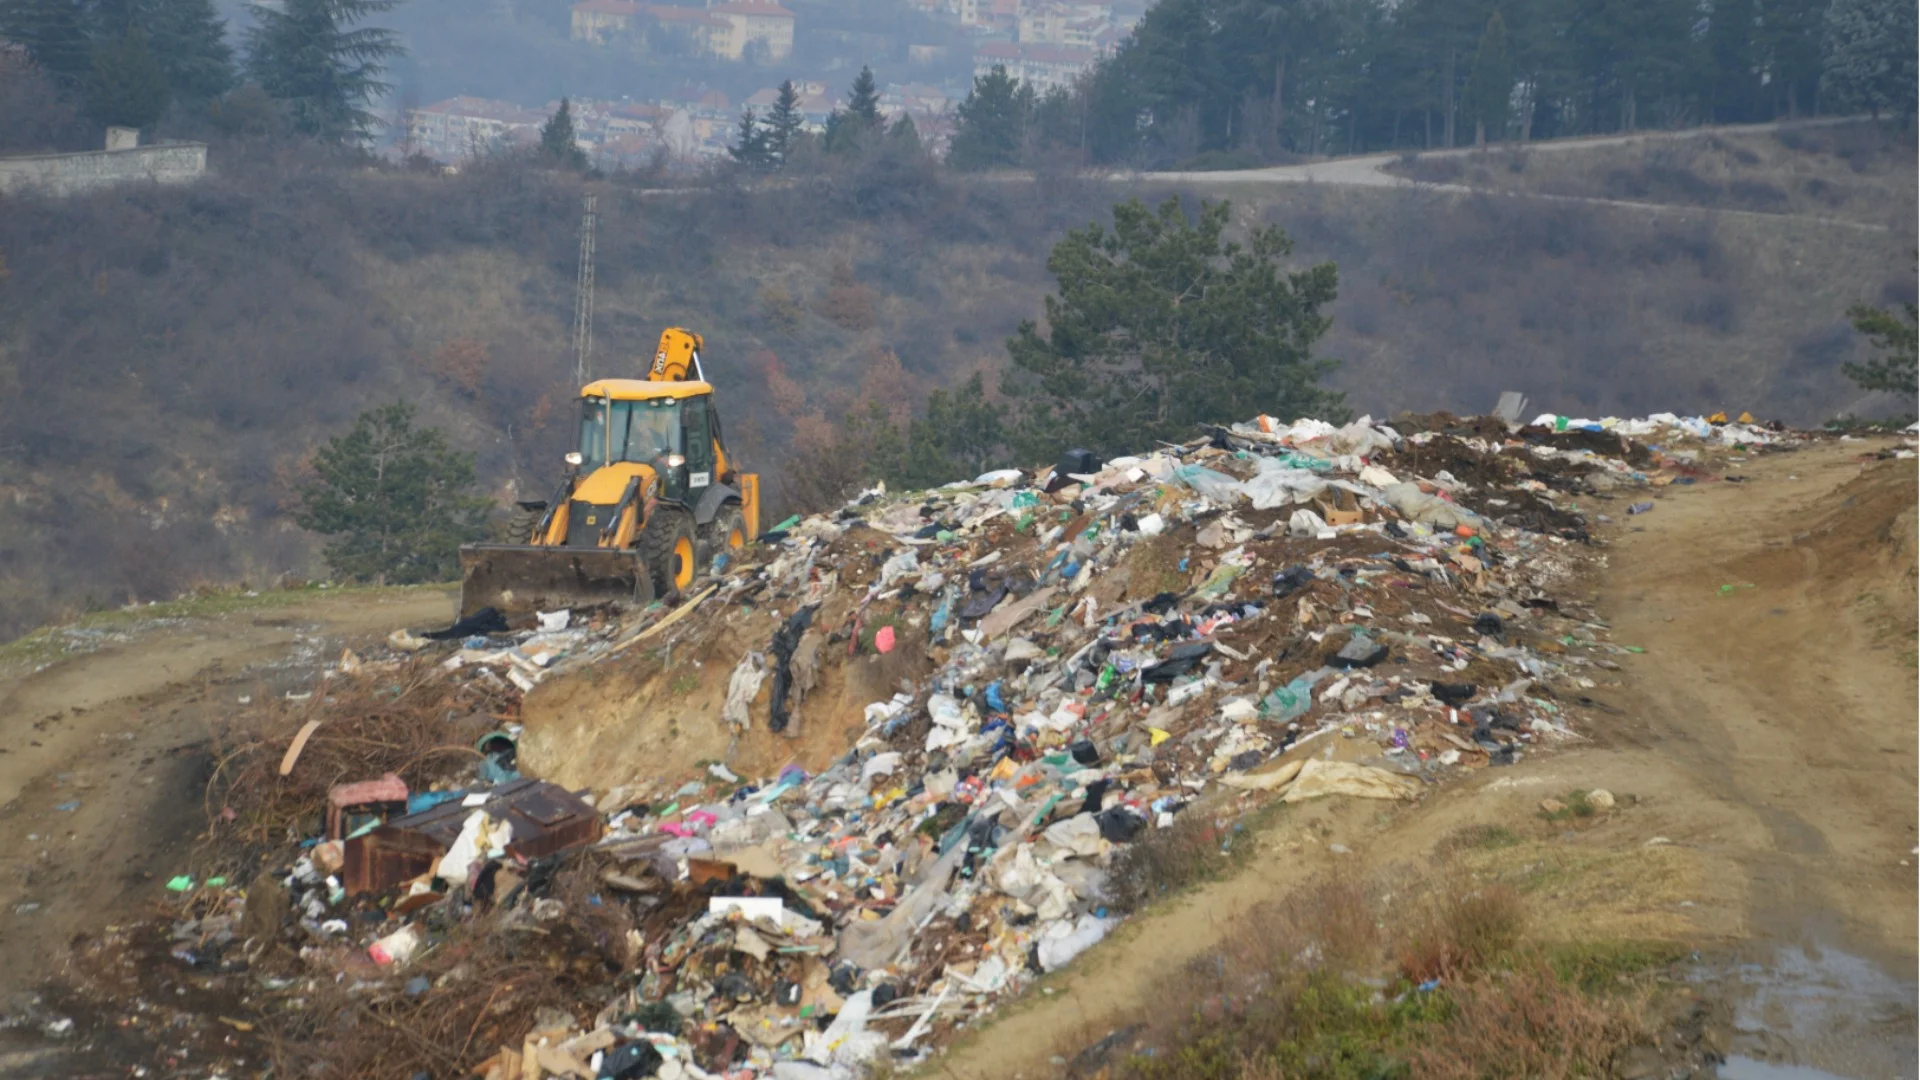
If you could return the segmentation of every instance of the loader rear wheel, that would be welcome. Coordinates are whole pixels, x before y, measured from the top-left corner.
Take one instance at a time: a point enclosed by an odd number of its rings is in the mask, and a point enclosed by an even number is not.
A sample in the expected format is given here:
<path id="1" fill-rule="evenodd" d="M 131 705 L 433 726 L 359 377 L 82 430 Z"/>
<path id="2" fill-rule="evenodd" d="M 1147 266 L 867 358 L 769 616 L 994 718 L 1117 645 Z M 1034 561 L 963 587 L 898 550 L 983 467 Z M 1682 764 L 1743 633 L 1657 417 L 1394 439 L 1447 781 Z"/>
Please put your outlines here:
<path id="1" fill-rule="evenodd" d="M 737 563 L 747 544 L 746 528 L 742 512 L 737 504 L 729 504 L 722 507 L 708 524 L 701 528 L 703 565 L 711 566 L 713 559 L 725 554 L 729 565 Z"/>
<path id="2" fill-rule="evenodd" d="M 684 589 L 692 583 L 698 570 L 695 529 L 690 515 L 681 509 L 658 508 L 640 533 L 640 546 L 657 594 L 664 595 L 669 592 Z"/>

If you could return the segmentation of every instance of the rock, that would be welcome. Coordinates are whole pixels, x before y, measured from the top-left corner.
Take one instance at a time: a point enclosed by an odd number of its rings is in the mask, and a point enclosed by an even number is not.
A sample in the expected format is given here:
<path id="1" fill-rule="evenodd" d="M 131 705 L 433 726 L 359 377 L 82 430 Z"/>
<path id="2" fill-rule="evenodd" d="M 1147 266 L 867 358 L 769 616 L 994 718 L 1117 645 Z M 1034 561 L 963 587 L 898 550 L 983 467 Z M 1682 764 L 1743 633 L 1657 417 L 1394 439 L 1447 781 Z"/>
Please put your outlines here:
<path id="1" fill-rule="evenodd" d="M 1667 1071 L 1666 1063 L 1654 1049 L 1643 1046 L 1631 1048 L 1616 1060 L 1613 1073 L 1618 1080 L 1650 1080 L 1654 1077 L 1665 1075 Z"/>
<path id="2" fill-rule="evenodd" d="M 1598 811 L 1608 811 L 1614 808 L 1616 804 L 1615 797 L 1605 789 L 1597 789 L 1590 792 L 1587 796 L 1588 803 Z"/>
<path id="3" fill-rule="evenodd" d="M 1550 815 L 1564 812 L 1568 805 L 1559 799 L 1549 798 L 1541 801 L 1540 808 L 1542 812 Z"/>

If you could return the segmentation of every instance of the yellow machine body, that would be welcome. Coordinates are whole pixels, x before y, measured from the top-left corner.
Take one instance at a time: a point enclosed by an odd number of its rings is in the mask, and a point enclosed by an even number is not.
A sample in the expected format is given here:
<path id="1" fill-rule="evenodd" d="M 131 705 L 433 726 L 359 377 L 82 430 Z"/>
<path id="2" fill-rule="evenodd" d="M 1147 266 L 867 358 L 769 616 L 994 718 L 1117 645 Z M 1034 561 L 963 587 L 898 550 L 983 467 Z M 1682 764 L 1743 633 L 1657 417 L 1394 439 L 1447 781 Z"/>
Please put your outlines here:
<path id="1" fill-rule="evenodd" d="M 541 514 L 521 542 L 463 546 L 463 614 L 491 606 L 508 613 L 616 600 L 649 601 L 657 594 L 685 588 L 719 556 L 735 558 L 760 532 L 759 476 L 738 471 L 724 446 L 712 386 L 700 376 L 700 335 L 674 327 L 664 332 L 647 379 L 598 379 L 581 388 L 579 435 L 561 490 L 551 502 L 520 504 Z"/>

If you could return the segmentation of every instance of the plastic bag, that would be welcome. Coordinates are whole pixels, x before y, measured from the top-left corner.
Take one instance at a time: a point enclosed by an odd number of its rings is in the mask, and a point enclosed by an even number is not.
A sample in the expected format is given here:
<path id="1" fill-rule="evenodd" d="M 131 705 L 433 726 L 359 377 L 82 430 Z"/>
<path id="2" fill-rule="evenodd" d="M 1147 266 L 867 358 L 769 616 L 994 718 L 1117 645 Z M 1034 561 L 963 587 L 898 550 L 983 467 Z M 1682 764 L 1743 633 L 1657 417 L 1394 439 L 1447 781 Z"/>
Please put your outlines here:
<path id="1" fill-rule="evenodd" d="M 1272 509 L 1308 500 L 1326 489 L 1328 483 L 1307 469 L 1289 466 L 1280 459 L 1262 458 L 1259 464 L 1259 471 L 1242 486 L 1254 509 Z"/>
<path id="2" fill-rule="evenodd" d="M 1231 505 L 1246 492 L 1243 484 L 1229 476 L 1197 465 L 1183 465 L 1172 471 L 1172 478 L 1215 503 Z"/>

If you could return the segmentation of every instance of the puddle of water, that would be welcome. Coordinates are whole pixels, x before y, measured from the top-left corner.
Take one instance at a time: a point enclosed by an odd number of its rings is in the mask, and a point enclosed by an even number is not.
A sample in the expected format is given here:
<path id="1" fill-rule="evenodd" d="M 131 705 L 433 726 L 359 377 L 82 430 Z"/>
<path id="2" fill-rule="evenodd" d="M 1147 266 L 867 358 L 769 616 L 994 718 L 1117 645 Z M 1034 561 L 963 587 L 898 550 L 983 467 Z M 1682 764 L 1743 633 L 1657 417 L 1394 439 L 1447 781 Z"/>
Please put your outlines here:
<path id="1" fill-rule="evenodd" d="M 1757 1060 L 1734 1054 L 1718 1067 L 1717 1073 L 1720 1080 L 1848 1080 L 1833 1073 L 1805 1066 L 1776 1064 Z"/>
<path id="2" fill-rule="evenodd" d="M 1728 1080 L 1913 1080 L 1920 1075 L 1920 1040 L 1916 1040 L 1916 983 L 1891 976 L 1870 961 L 1834 948 L 1780 947 L 1766 964 L 1742 964 L 1722 976 L 1734 991 L 1733 1050 L 1719 1074 Z"/>

